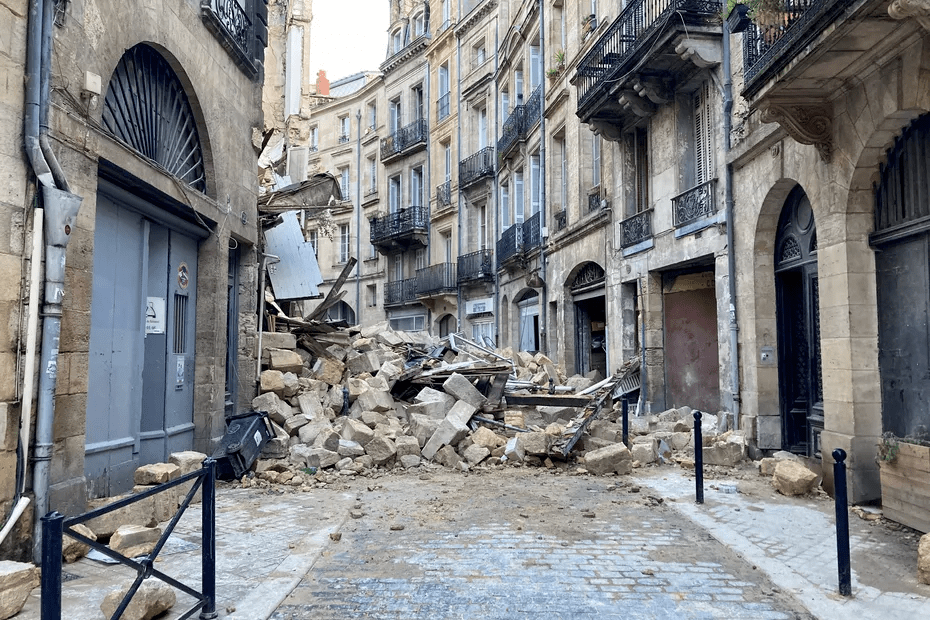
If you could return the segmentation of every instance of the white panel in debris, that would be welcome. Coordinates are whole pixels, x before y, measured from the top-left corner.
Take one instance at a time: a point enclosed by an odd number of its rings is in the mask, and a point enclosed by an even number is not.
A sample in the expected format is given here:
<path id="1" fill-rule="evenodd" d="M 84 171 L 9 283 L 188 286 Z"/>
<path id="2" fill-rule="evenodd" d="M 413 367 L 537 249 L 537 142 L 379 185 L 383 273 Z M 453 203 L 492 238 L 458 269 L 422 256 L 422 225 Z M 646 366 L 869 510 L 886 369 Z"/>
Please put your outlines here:
<path id="1" fill-rule="evenodd" d="M 272 258 L 268 262 L 268 276 L 271 281 L 276 300 L 288 300 L 312 298 L 319 296 L 318 287 L 323 281 L 316 258 L 313 246 L 305 240 L 295 210 L 281 213 L 276 225 L 264 230 L 266 253 L 281 258 L 277 263 Z"/>

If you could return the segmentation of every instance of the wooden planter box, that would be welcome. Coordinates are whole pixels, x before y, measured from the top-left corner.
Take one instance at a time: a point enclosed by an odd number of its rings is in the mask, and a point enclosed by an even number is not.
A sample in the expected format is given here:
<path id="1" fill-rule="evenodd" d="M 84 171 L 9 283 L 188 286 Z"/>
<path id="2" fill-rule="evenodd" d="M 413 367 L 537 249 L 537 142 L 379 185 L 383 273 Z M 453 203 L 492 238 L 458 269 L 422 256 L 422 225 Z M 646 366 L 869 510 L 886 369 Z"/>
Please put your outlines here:
<path id="1" fill-rule="evenodd" d="M 900 442 L 898 455 L 892 463 L 880 462 L 883 513 L 885 517 L 925 533 L 930 532 L 930 447 Z"/>

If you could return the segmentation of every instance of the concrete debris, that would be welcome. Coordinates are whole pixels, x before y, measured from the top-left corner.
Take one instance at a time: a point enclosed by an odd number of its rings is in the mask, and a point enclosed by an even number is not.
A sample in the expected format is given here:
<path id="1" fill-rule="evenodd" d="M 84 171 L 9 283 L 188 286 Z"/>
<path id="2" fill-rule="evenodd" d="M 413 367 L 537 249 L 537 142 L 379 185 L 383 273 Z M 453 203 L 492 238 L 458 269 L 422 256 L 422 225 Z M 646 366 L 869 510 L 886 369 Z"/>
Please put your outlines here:
<path id="1" fill-rule="evenodd" d="M 783 495 L 790 496 L 804 495 L 812 491 L 816 485 L 818 478 L 817 474 L 805 467 L 799 460 L 787 459 L 777 461 L 772 479 L 774 488 Z"/>
<path id="2" fill-rule="evenodd" d="M 176 594 L 173 588 L 167 584 L 156 579 L 151 578 L 144 580 L 120 618 L 124 620 L 149 620 L 163 613 L 175 605 L 176 601 Z M 109 593 L 99 607 L 106 618 L 113 616 L 120 603 L 132 585 L 131 581 L 116 591 Z"/>

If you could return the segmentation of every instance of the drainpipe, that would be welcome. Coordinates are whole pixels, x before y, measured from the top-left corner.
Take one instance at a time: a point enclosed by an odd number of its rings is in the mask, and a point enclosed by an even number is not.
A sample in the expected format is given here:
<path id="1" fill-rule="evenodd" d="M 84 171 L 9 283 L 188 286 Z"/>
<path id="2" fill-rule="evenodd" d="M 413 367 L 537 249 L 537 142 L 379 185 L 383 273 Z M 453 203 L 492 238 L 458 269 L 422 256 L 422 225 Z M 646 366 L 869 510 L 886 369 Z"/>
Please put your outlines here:
<path id="1" fill-rule="evenodd" d="M 360 271 L 362 260 L 360 247 L 361 247 L 361 158 L 362 114 L 360 108 L 357 111 L 357 155 L 356 178 L 356 198 L 355 202 L 356 220 L 356 254 L 357 262 L 355 267 L 356 283 L 356 324 L 362 325 L 362 303 L 361 296 Z"/>
<path id="2" fill-rule="evenodd" d="M 44 229 L 46 249 L 43 320 L 33 484 L 35 495 L 34 561 L 41 562 L 41 518 L 48 510 L 49 470 L 53 441 L 54 403 L 64 283 L 66 248 L 82 198 L 70 193 L 61 168 L 47 141 L 48 90 L 51 49 L 52 7 L 50 0 L 31 0 L 29 8 L 29 29 L 27 37 L 26 87 L 24 125 L 24 145 L 28 159 L 41 187 L 45 216 Z M 32 412 L 22 412 L 27 417 Z"/>
<path id="3" fill-rule="evenodd" d="M 724 178 L 724 184 L 726 219 L 729 300 L 729 313 L 730 376 L 733 419 L 733 429 L 738 430 L 740 426 L 740 393 L 738 347 L 738 327 L 736 305 L 736 261 L 734 239 L 735 233 L 734 226 L 733 173 L 732 164 L 727 161 Z M 723 19 L 722 68 L 724 75 L 723 91 L 724 107 L 723 127 L 725 160 L 729 158 L 730 147 L 731 117 L 733 103 L 730 55 L 730 33 L 727 19 Z"/>
<path id="4" fill-rule="evenodd" d="M 456 130 L 457 134 L 456 143 L 456 167 L 462 161 L 461 157 L 462 151 L 461 143 L 462 137 L 461 126 L 462 122 L 461 81 L 461 37 L 456 35 L 456 57 L 457 115 Z M 459 166 L 457 200 L 458 204 L 457 213 L 457 229 L 456 234 L 458 255 L 462 254 L 462 230 L 464 206 L 464 195 L 461 183 L 460 167 Z M 464 333 L 462 325 L 464 315 L 463 308 L 464 299 L 461 287 L 457 287 L 457 331 Z M 461 4 L 459 8 L 460 18 L 462 9 Z"/>
<path id="5" fill-rule="evenodd" d="M 546 248 L 547 235 L 544 240 L 541 233 L 546 230 L 546 121 L 545 117 L 546 109 L 546 81 L 543 75 L 544 60 L 546 56 L 544 1 L 539 0 L 540 30 L 539 34 L 540 42 L 539 69 L 540 85 L 540 226 L 540 275 L 542 282 L 542 289 L 540 315 L 543 335 L 541 344 L 544 355 L 548 355 L 550 349 L 548 345 L 549 338 L 547 316 L 548 294 L 548 286 L 546 280 L 547 265 Z"/>

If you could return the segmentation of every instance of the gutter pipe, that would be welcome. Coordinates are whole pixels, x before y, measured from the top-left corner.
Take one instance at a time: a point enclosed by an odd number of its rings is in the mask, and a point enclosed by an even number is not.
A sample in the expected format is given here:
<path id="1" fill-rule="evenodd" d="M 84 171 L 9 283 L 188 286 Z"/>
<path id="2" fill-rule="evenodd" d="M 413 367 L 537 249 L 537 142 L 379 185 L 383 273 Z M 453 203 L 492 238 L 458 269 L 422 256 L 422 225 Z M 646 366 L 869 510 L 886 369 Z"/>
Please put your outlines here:
<path id="1" fill-rule="evenodd" d="M 355 203 L 356 221 L 356 254 L 357 262 L 355 267 L 356 291 L 356 325 L 362 325 L 362 308 L 360 272 L 362 262 L 361 249 L 361 179 L 362 175 L 361 158 L 362 116 L 361 109 L 359 108 L 356 115 L 357 119 L 357 136 L 356 191 Z"/>
<path id="2" fill-rule="evenodd" d="M 729 309 L 730 380 L 734 431 L 740 429 L 740 407 L 741 401 L 739 375 L 738 342 L 738 328 L 736 304 L 736 270 L 733 185 L 733 165 L 727 161 L 724 178 L 725 182 L 725 199 L 726 221 Z M 725 161 L 728 160 L 731 146 L 731 116 L 733 104 L 730 52 L 730 31 L 726 18 L 723 22 L 722 61 L 722 70 L 724 74 L 723 92 L 724 108 L 723 126 Z"/>
<path id="3" fill-rule="evenodd" d="M 540 28 L 539 32 L 540 46 L 539 60 L 540 98 L 540 125 L 539 130 L 540 138 L 539 195 L 540 213 L 540 276 L 542 283 L 542 289 L 540 315 L 542 337 L 540 345 L 544 354 L 548 356 L 550 351 L 547 313 L 548 297 L 546 244 L 548 240 L 548 235 L 543 239 L 542 232 L 547 231 L 546 208 L 546 81 L 544 74 L 544 60 L 546 56 L 545 21 L 545 2 L 539 0 L 539 14 Z"/>

